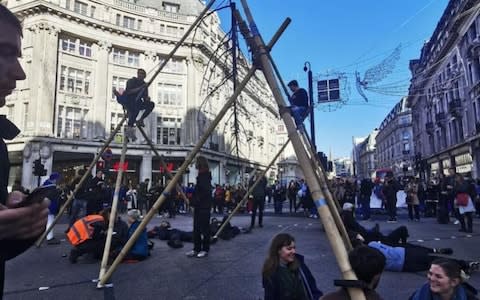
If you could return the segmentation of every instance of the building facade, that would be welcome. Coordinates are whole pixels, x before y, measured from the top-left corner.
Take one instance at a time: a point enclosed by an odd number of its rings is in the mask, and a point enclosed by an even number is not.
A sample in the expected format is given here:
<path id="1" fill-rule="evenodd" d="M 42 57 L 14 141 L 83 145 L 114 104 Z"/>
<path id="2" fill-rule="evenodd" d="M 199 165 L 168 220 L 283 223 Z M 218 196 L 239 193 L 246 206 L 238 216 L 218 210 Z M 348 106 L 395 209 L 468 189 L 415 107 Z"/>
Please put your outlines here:
<path id="1" fill-rule="evenodd" d="M 377 167 L 376 140 L 376 139 L 379 130 L 375 129 L 368 136 L 364 138 L 353 138 L 353 151 L 352 156 L 353 164 L 352 162 L 353 173 L 358 179 L 373 178 Z"/>
<path id="2" fill-rule="evenodd" d="M 376 138 L 376 142 L 377 168 L 388 168 L 392 170 L 395 177 L 407 176 L 411 176 L 415 175 L 415 155 L 413 139 L 412 118 L 412 114 L 411 110 L 407 105 L 407 96 L 399 101 L 382 122 L 379 128 Z"/>
<path id="3" fill-rule="evenodd" d="M 8 99 L 3 112 L 22 129 L 22 134 L 8 145 L 12 165 L 10 183 L 20 177 L 23 185 L 29 188 L 37 184 L 32 172 L 33 161 L 40 157 L 48 172 L 57 171 L 71 178 L 75 170 L 91 163 L 107 138 L 123 117 L 124 111 L 113 95 L 112 88 L 122 91 L 128 79 L 136 75 L 136 70 L 141 67 L 147 71 L 147 81 L 204 8 L 204 4 L 197 0 L 152 1 L 148 0 L 127 1 L 119 0 L 20 0 L 6 2 L 8 7 L 23 21 L 24 33 L 22 44 L 23 57 L 21 61 L 28 78 L 17 84 L 17 89 Z M 216 14 L 211 14 L 200 23 L 149 87 L 149 94 L 156 107 L 147 119 L 145 130 L 158 151 L 175 170 L 180 166 L 233 92 L 233 84 L 226 79 L 232 68 L 219 18 Z M 202 154 L 209 159 L 213 177 L 212 183 L 237 183 L 244 179 L 244 174 L 257 167 L 265 166 L 277 152 L 276 127 L 278 120 L 277 106 L 262 75 L 257 72 L 237 101 L 239 126 L 238 143 L 235 135 L 232 110 L 227 113 L 202 149 Z M 128 144 L 127 158 L 128 164 L 127 179 L 138 182 L 150 177 L 154 182 L 164 179 L 159 161 L 141 135 L 137 133 L 138 141 Z M 113 160 L 106 162 L 109 170 L 119 159 L 124 134 L 120 131 L 110 146 L 113 153 Z M 189 173 L 184 175 L 184 182 L 195 182 L 196 170 L 192 164 Z M 239 78 L 246 73 L 248 62 L 240 55 Z M 227 52 L 226 57 L 219 58 L 219 52 Z"/>
<path id="4" fill-rule="evenodd" d="M 418 168 L 425 177 L 436 176 L 442 173 L 447 174 L 448 168 L 454 168 L 458 173 L 469 174 L 476 178 L 480 176 L 480 36 L 480 22 L 479 11 L 475 7 L 479 1 L 469 0 L 451 0 L 443 14 L 431 38 L 423 47 L 419 59 L 410 61 L 410 69 L 412 73 L 412 78 L 409 90 L 409 105 L 412 109 L 414 141 Z"/>

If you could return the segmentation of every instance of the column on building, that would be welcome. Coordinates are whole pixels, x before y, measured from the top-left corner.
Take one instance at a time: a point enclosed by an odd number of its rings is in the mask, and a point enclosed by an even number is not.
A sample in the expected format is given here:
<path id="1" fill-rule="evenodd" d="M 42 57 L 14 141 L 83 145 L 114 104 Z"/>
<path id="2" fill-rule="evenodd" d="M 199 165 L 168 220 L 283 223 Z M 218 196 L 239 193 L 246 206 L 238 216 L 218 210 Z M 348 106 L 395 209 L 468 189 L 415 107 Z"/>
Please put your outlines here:
<path id="1" fill-rule="evenodd" d="M 109 112 L 109 107 L 111 96 L 111 90 L 109 84 L 111 81 L 111 74 L 109 66 L 109 58 L 112 45 L 109 41 L 100 41 L 93 45 L 94 53 L 97 59 L 94 79 L 94 101 L 91 109 L 93 113 L 91 119 L 93 125 L 91 127 L 92 133 L 91 138 L 102 138 L 106 136 L 107 129 L 106 127 L 109 122 L 109 116 L 107 115 Z"/>
<path id="2" fill-rule="evenodd" d="M 25 121 L 26 127 L 23 131 L 39 136 L 53 136 L 53 126 L 56 86 L 57 57 L 58 53 L 57 49 L 59 28 L 46 22 L 41 22 L 24 27 L 31 32 L 32 48 L 38 50 L 31 53 L 31 61 L 30 72 L 27 79 L 31 88 L 29 97 L 26 104 L 28 111 L 24 114 L 28 117 Z"/>
<path id="3" fill-rule="evenodd" d="M 142 160 L 140 166 L 140 175 L 139 182 L 143 182 L 144 180 L 148 178 L 151 182 L 152 180 L 152 154 L 148 153 L 149 154 L 145 154 L 142 156 Z"/>
<path id="4" fill-rule="evenodd" d="M 199 99 L 197 103 L 197 101 L 199 92 L 197 88 L 196 78 L 196 74 L 197 70 L 194 64 L 202 64 L 199 62 L 195 62 L 195 57 L 190 57 L 186 59 L 187 73 L 187 82 L 186 97 L 185 101 L 186 105 L 186 116 L 184 120 L 185 136 L 185 145 L 194 145 L 197 143 L 199 136 L 199 130 L 197 122 L 198 118 L 198 109 L 200 105 Z"/>

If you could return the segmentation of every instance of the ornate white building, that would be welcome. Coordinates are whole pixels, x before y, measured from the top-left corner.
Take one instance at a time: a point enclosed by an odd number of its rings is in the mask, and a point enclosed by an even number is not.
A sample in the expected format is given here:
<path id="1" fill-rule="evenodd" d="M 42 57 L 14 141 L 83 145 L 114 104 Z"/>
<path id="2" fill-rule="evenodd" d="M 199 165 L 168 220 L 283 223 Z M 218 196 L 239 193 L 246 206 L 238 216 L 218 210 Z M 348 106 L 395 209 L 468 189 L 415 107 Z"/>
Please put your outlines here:
<path id="1" fill-rule="evenodd" d="M 412 109 L 415 150 L 418 165 L 424 176 L 437 176 L 442 173 L 446 175 L 449 168 L 455 168 L 457 173 L 470 174 L 477 179 L 480 174 L 480 19 L 477 0 L 451 0 L 444 12 L 431 38 L 423 47 L 419 58 L 410 62 L 412 77 L 409 94 L 409 104 Z"/>
<path id="2" fill-rule="evenodd" d="M 143 0 L 132 1 L 112 0 L 12 0 L 3 2 L 23 21 L 24 35 L 22 43 L 23 57 L 21 61 L 28 78 L 17 84 L 17 90 L 7 100 L 3 112 L 22 129 L 22 134 L 8 145 L 12 163 L 11 182 L 16 178 L 21 178 L 23 186 L 30 187 L 37 185 L 32 173 L 33 161 L 40 157 L 49 172 L 60 171 L 67 179 L 73 176 L 74 170 L 90 163 L 125 112 L 112 95 L 112 88 L 124 89 L 127 80 L 136 75 L 137 68 L 146 69 L 147 81 L 204 7 L 201 0 L 173 0 L 165 1 Z M 231 56 L 218 57 L 221 52 L 228 52 L 218 15 L 212 14 L 205 18 L 150 86 L 149 93 L 156 106 L 146 121 L 146 129 L 158 151 L 177 169 L 232 93 L 232 83 L 228 82 L 219 88 L 214 89 L 231 71 Z M 238 151 L 239 160 L 236 155 L 233 119 L 229 111 L 201 151 L 209 160 L 213 176 L 213 183 L 237 183 L 241 175 L 255 167 L 266 165 L 277 152 L 277 107 L 261 73 L 257 73 L 238 100 L 240 132 Z M 127 155 L 128 167 L 127 178 L 136 182 L 150 177 L 154 182 L 162 178 L 159 161 L 138 132 L 138 141 L 129 144 Z M 114 156 L 108 168 L 118 161 L 123 137 L 118 133 L 111 146 Z M 240 54 L 239 80 L 246 73 L 247 61 Z M 192 164 L 189 174 L 184 175 L 184 182 L 194 182 L 196 174 Z"/>
<path id="3" fill-rule="evenodd" d="M 351 173 L 359 179 L 372 178 L 375 176 L 375 171 L 377 167 L 376 138 L 378 133 L 378 129 L 374 129 L 367 137 L 353 138 L 352 165 L 353 172 Z"/>

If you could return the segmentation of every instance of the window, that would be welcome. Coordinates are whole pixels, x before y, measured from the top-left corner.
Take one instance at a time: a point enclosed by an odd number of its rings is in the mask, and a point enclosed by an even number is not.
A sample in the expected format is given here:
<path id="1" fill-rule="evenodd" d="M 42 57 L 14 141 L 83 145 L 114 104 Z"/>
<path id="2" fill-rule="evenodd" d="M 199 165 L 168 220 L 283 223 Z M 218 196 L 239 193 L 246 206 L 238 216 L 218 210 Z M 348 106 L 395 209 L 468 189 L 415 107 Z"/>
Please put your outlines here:
<path id="1" fill-rule="evenodd" d="M 121 16 L 122 15 L 118 14 L 116 16 L 116 25 L 119 26 L 121 25 Z"/>
<path id="2" fill-rule="evenodd" d="M 141 30 L 142 28 L 142 20 L 139 19 L 137 22 L 137 30 Z"/>
<path id="3" fill-rule="evenodd" d="M 128 52 L 128 60 L 127 64 L 130 66 L 138 67 L 139 65 L 139 53 Z"/>
<path id="4" fill-rule="evenodd" d="M 23 123 L 23 130 L 25 130 L 27 129 L 27 125 L 29 116 L 29 103 L 24 103 L 23 108 L 23 116 L 24 114 Z"/>
<path id="5" fill-rule="evenodd" d="M 158 86 L 158 98 L 157 103 L 160 104 L 174 106 L 179 106 L 183 105 L 182 89 L 182 85 L 159 83 Z"/>
<path id="6" fill-rule="evenodd" d="M 129 80 L 126 78 L 114 76 L 112 80 L 112 99 L 115 99 L 115 95 L 113 93 L 113 89 L 116 89 L 118 92 L 123 93 L 126 87 L 126 82 Z"/>
<path id="7" fill-rule="evenodd" d="M 62 37 L 61 40 L 60 46 L 62 51 L 63 51 L 67 52 L 86 57 L 91 57 L 92 55 L 91 47 L 92 43 L 73 37 Z"/>
<path id="8" fill-rule="evenodd" d="M 95 6 L 91 6 L 90 11 L 90 17 L 94 18 L 93 17 L 95 16 L 96 7 Z"/>
<path id="9" fill-rule="evenodd" d="M 114 48 L 113 51 L 113 62 L 119 64 L 126 64 L 126 52 L 125 50 L 117 49 Z"/>
<path id="10" fill-rule="evenodd" d="M 410 137 L 410 135 L 408 131 L 403 131 L 402 135 L 402 139 L 404 140 L 408 140 Z"/>
<path id="11" fill-rule="evenodd" d="M 83 41 L 80 41 L 79 44 L 79 53 L 81 56 L 90 57 L 92 56 L 91 51 L 91 44 Z"/>
<path id="12" fill-rule="evenodd" d="M 174 13 L 178 13 L 179 9 L 180 6 L 177 4 L 165 2 L 163 2 L 162 5 L 164 10 L 168 12 Z"/>
<path id="13" fill-rule="evenodd" d="M 118 124 L 121 120 L 123 118 L 123 114 L 121 113 L 111 113 L 110 128 L 110 132 L 113 132 Z M 120 130 L 117 134 L 117 135 L 121 135 L 121 131 Z"/>
<path id="14" fill-rule="evenodd" d="M 70 93 L 88 95 L 90 90 L 90 80 L 91 72 L 65 66 L 61 66 L 60 90 L 69 92 Z"/>
<path id="15" fill-rule="evenodd" d="M 131 51 L 115 48 L 113 50 L 113 62 L 117 64 L 125 65 L 134 67 L 138 67 L 139 65 L 139 54 L 140 53 Z"/>
<path id="16" fill-rule="evenodd" d="M 157 144 L 168 145 L 181 145 L 181 119 L 172 118 L 168 118 L 157 117 L 157 128 L 156 132 L 157 138 Z"/>
<path id="17" fill-rule="evenodd" d="M 164 72 L 177 73 L 183 73 L 184 71 L 184 65 L 182 60 L 178 58 L 173 58 L 169 60 L 167 64 L 164 68 L 163 70 Z M 161 63 L 165 60 L 164 58 L 160 58 L 160 63 Z"/>
<path id="18" fill-rule="evenodd" d="M 123 19 L 123 27 L 131 29 L 134 29 L 135 19 L 130 17 L 124 16 Z"/>
<path id="19" fill-rule="evenodd" d="M 87 8 L 89 6 L 85 3 L 79 1 L 75 1 L 74 6 L 74 11 L 83 15 L 87 15 Z"/>
<path id="20" fill-rule="evenodd" d="M 74 53 L 76 50 L 76 39 L 72 38 L 62 38 L 61 46 L 63 51 L 65 51 Z"/>
<path id="21" fill-rule="evenodd" d="M 14 115 L 14 105 L 12 104 L 10 104 L 6 106 L 7 108 L 6 118 L 12 121 L 13 121 Z"/>
<path id="22" fill-rule="evenodd" d="M 66 138 L 87 138 L 87 126 L 86 117 L 88 113 L 88 110 L 83 110 L 80 108 L 59 106 L 58 113 L 57 122 L 57 137 Z"/>

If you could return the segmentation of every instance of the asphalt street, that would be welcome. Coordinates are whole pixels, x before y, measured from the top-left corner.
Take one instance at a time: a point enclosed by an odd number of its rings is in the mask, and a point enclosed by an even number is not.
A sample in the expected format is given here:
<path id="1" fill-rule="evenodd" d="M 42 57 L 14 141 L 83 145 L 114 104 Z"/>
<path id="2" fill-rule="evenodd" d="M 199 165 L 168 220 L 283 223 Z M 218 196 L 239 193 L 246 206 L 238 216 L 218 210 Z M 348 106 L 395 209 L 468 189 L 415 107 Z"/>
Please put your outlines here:
<path id="1" fill-rule="evenodd" d="M 62 240 L 61 245 L 45 245 L 39 248 L 34 248 L 7 263 L 5 290 L 4 298 L 8 300 L 23 299 L 181 299 L 189 300 L 200 299 L 263 299 L 263 290 L 261 280 L 261 269 L 270 240 L 277 233 L 286 232 L 296 236 L 297 252 L 305 256 L 305 260 L 315 277 L 319 288 L 324 292 L 333 291 L 333 279 L 340 279 L 340 275 L 334 256 L 318 219 L 310 219 L 298 214 L 293 216 L 287 213 L 279 216 L 268 212 L 262 228 L 256 228 L 249 234 L 242 234 L 229 241 L 219 240 L 212 248 L 207 258 L 186 258 L 185 253 L 193 248 L 188 242 L 183 249 L 171 249 L 164 241 L 156 240 L 151 257 L 145 261 L 133 264 L 121 264 L 112 277 L 113 288 L 97 289 L 92 280 L 98 277 L 100 263 L 80 263 L 72 265 L 64 255 L 69 253 L 70 246 L 63 236 L 66 225 L 61 223 L 55 228 L 56 236 Z M 373 220 L 361 222 L 368 227 L 378 222 L 382 230 L 387 231 L 399 225 L 408 225 L 411 242 L 433 247 L 451 247 L 454 251 L 453 257 L 469 260 L 480 260 L 480 223 L 478 218 L 474 218 L 474 234 L 458 233 L 458 224 L 439 225 L 433 218 L 423 219 L 419 222 L 408 222 L 403 209 L 398 224 L 387 224 L 385 216 L 375 215 Z M 414 273 L 384 272 L 378 290 L 385 299 L 407 299 L 425 280 L 426 272 Z M 181 215 L 169 220 L 174 227 L 184 230 L 192 230 L 192 220 L 190 216 Z M 232 224 L 241 227 L 249 226 L 250 217 L 246 214 L 233 217 Z M 480 288 L 480 273 L 474 273 L 469 281 L 474 287 Z M 164 218 L 155 218 L 148 227 L 158 224 Z"/>

